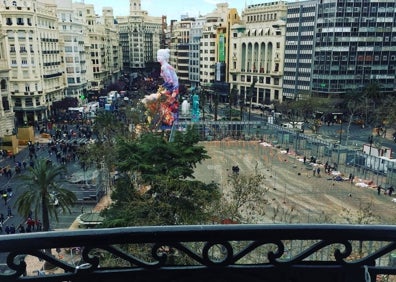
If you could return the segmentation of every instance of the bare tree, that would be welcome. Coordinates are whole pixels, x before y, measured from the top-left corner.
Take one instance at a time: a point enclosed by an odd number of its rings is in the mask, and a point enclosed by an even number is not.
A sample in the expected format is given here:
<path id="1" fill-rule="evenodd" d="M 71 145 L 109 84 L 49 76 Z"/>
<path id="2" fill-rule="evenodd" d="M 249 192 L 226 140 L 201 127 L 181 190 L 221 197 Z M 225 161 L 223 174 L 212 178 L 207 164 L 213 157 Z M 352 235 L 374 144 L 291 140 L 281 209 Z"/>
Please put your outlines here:
<path id="1" fill-rule="evenodd" d="M 348 121 L 346 131 L 346 139 L 345 144 L 348 145 L 350 133 L 350 129 L 353 122 L 357 114 L 361 112 L 364 108 L 364 102 L 362 97 L 361 94 L 353 90 L 353 91 L 347 93 L 345 97 L 346 112 L 348 116 Z"/>
<path id="2" fill-rule="evenodd" d="M 252 173 L 240 173 L 236 170 L 233 171 L 228 180 L 227 184 L 224 188 L 221 207 L 218 211 L 218 217 L 231 219 L 232 221 L 241 222 L 247 222 L 251 223 L 255 221 L 255 217 L 261 217 L 265 215 L 268 202 L 267 195 L 269 189 L 264 185 L 266 177 L 258 172 L 257 165 Z"/>

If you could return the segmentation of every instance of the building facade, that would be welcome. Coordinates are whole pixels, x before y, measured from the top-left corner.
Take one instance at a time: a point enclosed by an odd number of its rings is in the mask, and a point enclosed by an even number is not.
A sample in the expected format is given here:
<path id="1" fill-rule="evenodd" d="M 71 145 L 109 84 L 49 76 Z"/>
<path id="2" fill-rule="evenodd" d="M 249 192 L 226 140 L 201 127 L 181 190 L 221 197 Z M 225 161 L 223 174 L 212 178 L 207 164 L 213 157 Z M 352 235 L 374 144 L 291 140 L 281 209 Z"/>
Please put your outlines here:
<path id="1" fill-rule="evenodd" d="M 241 24 L 234 24 L 231 29 L 229 68 L 229 81 L 233 90 L 238 92 L 239 99 L 239 103 L 254 103 L 262 105 L 266 104 L 269 105 L 274 101 L 281 102 L 283 97 L 282 92 L 283 70 L 284 62 L 283 55 L 285 44 L 285 35 L 287 4 L 282 1 L 250 5 L 243 11 Z"/>
<path id="2" fill-rule="evenodd" d="M 87 53 L 89 46 L 89 39 L 85 22 L 85 5 L 81 3 L 72 3 L 72 0 L 57 0 L 57 13 L 59 24 L 59 28 L 60 36 L 63 40 L 64 52 L 64 61 L 67 86 L 65 93 L 65 97 L 85 97 L 90 89 L 90 81 L 88 80 L 87 73 L 88 66 Z"/>
<path id="3" fill-rule="evenodd" d="M 198 88 L 200 85 L 200 41 L 202 36 L 202 32 L 203 26 L 206 21 L 205 17 L 198 17 L 194 22 L 193 20 L 190 31 L 189 46 L 189 65 L 188 63 L 189 71 L 189 80 L 192 88 Z"/>
<path id="4" fill-rule="evenodd" d="M 313 52 L 316 16 L 317 8 L 317 0 L 312 1 L 307 1 L 303 4 L 299 3 L 289 3 L 288 6 L 286 33 L 286 44 L 284 54 L 285 65 L 284 66 L 283 89 L 283 94 L 285 99 L 290 99 L 297 100 L 309 94 L 311 90 L 311 85 L 313 58 Z"/>
<path id="5" fill-rule="evenodd" d="M 360 90 L 372 83 L 378 83 L 381 92 L 393 92 L 396 88 L 395 74 L 396 70 L 396 2 L 392 0 L 364 1 L 359 0 L 327 1 L 309 1 L 289 3 L 287 24 L 285 56 L 286 63 L 285 71 L 284 96 L 291 99 L 300 98 L 305 91 L 314 96 L 327 97 L 338 97 L 353 89 Z"/>
<path id="6" fill-rule="evenodd" d="M 175 69 L 177 73 L 179 81 L 179 84 L 183 85 L 186 87 L 190 87 L 189 72 L 189 60 L 190 56 L 189 52 L 190 46 L 190 33 L 192 26 L 195 21 L 195 18 L 185 18 L 180 21 L 174 22 L 172 28 L 173 31 L 170 43 L 170 48 L 171 52 L 170 63 Z"/>
<path id="7" fill-rule="evenodd" d="M 91 68 L 87 78 L 91 81 L 91 91 L 97 94 L 101 93 L 105 88 L 116 80 L 121 74 L 121 64 L 122 56 L 120 50 L 118 29 L 115 24 L 112 7 L 104 7 L 102 11 L 103 15 L 102 17 L 95 14 L 93 5 L 89 5 L 85 4 L 87 32 L 89 39 L 89 56 L 90 62 L 87 66 Z"/>
<path id="8" fill-rule="evenodd" d="M 167 21 L 162 17 L 150 17 L 147 12 L 141 9 L 141 0 L 130 0 L 129 9 L 130 11 L 129 16 L 121 17 L 117 17 L 119 32 L 119 40 L 121 45 L 123 61 L 122 62 L 122 66 L 125 71 L 145 70 L 147 64 L 156 62 L 156 53 L 159 48 L 160 50 L 161 42 L 164 43 L 164 20 Z"/>
<path id="9" fill-rule="evenodd" d="M 11 98 L 16 118 L 15 126 L 45 121 L 48 117 L 51 104 L 55 101 L 59 100 L 64 96 L 64 92 L 66 85 L 64 77 L 64 66 L 62 62 L 62 48 L 58 28 L 58 22 L 56 12 L 56 5 L 50 1 L 45 2 L 33 1 L 3 1 L 0 5 L 0 13 L 2 20 L 4 31 L 6 35 L 5 42 L 5 48 L 8 55 L 8 63 L 10 67 L 9 77 Z"/>
<path id="10" fill-rule="evenodd" d="M 226 80 L 224 76 L 225 72 L 224 67 L 226 63 L 227 41 L 227 25 L 228 15 L 230 11 L 226 3 L 217 4 L 216 9 L 212 12 L 206 15 L 205 14 L 206 21 L 203 27 L 201 40 L 200 61 L 200 81 L 202 86 L 210 85 L 217 81 L 225 82 Z M 216 70 L 220 72 L 216 78 Z"/>
<path id="11" fill-rule="evenodd" d="M 1 99 L 0 108 L 0 137 L 7 135 L 12 133 L 15 126 L 14 121 L 15 116 L 13 111 L 11 94 L 10 91 L 9 70 L 8 59 L 9 54 L 7 51 L 6 34 L 3 28 L 3 22 L 1 22 L 0 25 L 1 30 L 0 35 L 0 95 Z"/>

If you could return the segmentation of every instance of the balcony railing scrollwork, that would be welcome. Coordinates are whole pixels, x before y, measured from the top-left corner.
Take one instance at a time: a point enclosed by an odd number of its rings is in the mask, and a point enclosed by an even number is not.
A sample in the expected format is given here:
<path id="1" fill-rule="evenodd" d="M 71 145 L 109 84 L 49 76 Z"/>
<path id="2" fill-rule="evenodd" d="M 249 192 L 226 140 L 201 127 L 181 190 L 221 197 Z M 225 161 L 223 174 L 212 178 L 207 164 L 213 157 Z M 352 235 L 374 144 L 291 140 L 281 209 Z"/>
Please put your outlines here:
<path id="1" fill-rule="evenodd" d="M 375 225 L 279 225 L 220 225 L 137 227 L 108 229 L 96 229 L 69 231 L 37 232 L 2 236 L 0 242 L 0 254 L 7 267 L 0 275 L 0 281 L 183 281 L 309 281 L 333 282 L 338 281 L 352 282 L 374 281 L 382 275 L 396 275 L 396 254 L 396 227 Z M 56 268 L 57 272 L 47 273 L 43 276 L 34 276 L 28 273 L 27 255 L 35 257 Z M 81 251 L 72 258 L 49 253 L 50 249 L 70 251 L 76 247 Z"/>

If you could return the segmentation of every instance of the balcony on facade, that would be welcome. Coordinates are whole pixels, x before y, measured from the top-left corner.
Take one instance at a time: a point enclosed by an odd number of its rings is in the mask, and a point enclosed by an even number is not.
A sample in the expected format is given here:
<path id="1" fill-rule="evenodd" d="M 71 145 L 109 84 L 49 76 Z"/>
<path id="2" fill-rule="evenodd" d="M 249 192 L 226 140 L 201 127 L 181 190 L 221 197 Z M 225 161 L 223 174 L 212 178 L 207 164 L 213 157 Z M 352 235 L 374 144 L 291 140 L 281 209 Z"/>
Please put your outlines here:
<path id="1" fill-rule="evenodd" d="M 61 72 L 55 72 L 57 73 L 48 74 L 44 74 L 43 77 L 44 78 L 46 79 L 51 78 L 62 76 L 64 74 Z"/>
<path id="2" fill-rule="evenodd" d="M 33 106 L 34 105 L 26 106 L 18 106 L 16 105 L 13 107 L 14 111 L 18 111 L 19 112 L 23 111 L 27 112 L 32 111 L 42 111 L 47 109 L 47 107 L 43 105 L 39 105 Z M 1 277 L 0 279 L 1 281 Z"/>
<path id="3" fill-rule="evenodd" d="M 342 282 L 390 281 L 388 275 L 396 276 L 396 227 L 375 225 L 303 225 L 297 224 L 247 225 L 222 225 L 132 227 L 124 228 L 22 233 L 23 234 L 4 235 L 0 241 L 0 253 L 3 260 L 0 281 L 95 281 L 99 282 L 116 281 L 259 281 L 281 282 L 285 281 L 306 282 L 316 281 L 327 282 Z M 56 269 L 41 276 L 28 272 L 29 266 L 27 256 L 37 258 Z M 56 250 L 67 252 L 77 248 L 79 252 L 71 259 L 65 255 L 57 255 Z M 55 251 L 49 253 L 50 248 Z"/>

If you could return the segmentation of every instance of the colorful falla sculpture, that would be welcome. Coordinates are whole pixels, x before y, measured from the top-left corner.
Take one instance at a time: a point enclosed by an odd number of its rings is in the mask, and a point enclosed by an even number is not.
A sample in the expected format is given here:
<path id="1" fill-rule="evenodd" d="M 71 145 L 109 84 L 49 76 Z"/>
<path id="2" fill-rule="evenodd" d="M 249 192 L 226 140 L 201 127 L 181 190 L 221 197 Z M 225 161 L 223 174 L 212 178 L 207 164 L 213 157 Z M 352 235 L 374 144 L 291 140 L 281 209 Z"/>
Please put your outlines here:
<path id="1" fill-rule="evenodd" d="M 178 103 L 179 85 L 178 78 L 174 68 L 169 63 L 170 53 L 170 49 L 159 49 L 157 52 L 157 60 L 161 65 L 161 76 L 165 82 L 158 88 L 157 92 L 150 95 L 146 95 L 142 101 L 148 112 L 148 121 L 157 129 L 160 125 L 165 129 L 171 127 L 178 117 L 179 101 Z"/>

